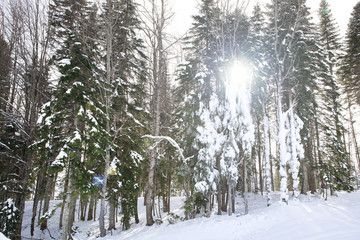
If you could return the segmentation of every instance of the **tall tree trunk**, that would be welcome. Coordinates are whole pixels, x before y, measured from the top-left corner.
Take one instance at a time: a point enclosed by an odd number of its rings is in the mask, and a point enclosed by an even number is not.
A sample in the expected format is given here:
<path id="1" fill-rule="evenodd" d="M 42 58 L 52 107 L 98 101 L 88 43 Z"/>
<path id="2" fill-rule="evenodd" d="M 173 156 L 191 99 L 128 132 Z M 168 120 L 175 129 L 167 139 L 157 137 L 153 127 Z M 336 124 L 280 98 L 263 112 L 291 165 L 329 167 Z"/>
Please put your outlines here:
<path id="1" fill-rule="evenodd" d="M 258 135 L 257 133 L 258 139 L 258 147 L 257 151 L 258 155 L 258 160 L 259 176 L 259 182 L 261 195 L 263 195 L 263 184 L 262 167 L 261 150 L 261 135 L 260 126 L 260 122 L 259 120 L 257 121 Z"/>
<path id="2" fill-rule="evenodd" d="M 304 180 L 306 175 L 307 176 L 309 189 L 312 194 L 316 191 L 316 185 L 315 166 L 313 152 L 313 140 L 311 139 L 308 140 L 305 146 L 305 151 L 306 159 L 308 159 L 309 163 L 307 167 L 307 174 L 303 176 Z M 304 189 L 302 193 L 305 194 L 308 190 L 304 187 Z M 305 186 L 306 182 L 304 182 L 304 184 Z"/>
<path id="3" fill-rule="evenodd" d="M 80 219 L 81 221 L 85 221 L 86 217 L 86 213 L 89 199 L 90 198 L 86 195 L 82 195 L 84 196 L 80 196 Z"/>
<path id="4" fill-rule="evenodd" d="M 269 129 L 269 125 L 267 113 L 265 107 L 263 108 L 264 116 L 264 150 L 265 170 L 265 184 L 267 196 L 267 206 L 270 206 L 271 204 L 271 198 L 270 196 L 272 184 L 271 167 L 271 162 L 270 164 L 271 158 L 270 148 Z"/>
<path id="5" fill-rule="evenodd" d="M 347 94 L 348 110 L 350 119 L 351 135 L 352 136 L 351 139 L 353 141 L 351 141 L 354 147 L 355 151 L 355 156 L 358 164 L 359 170 L 360 168 L 360 152 L 357 141 L 354 125 L 353 113 L 351 109 L 351 103 L 350 98 Z"/>
<path id="6" fill-rule="evenodd" d="M 256 160 L 251 163 L 252 167 L 252 172 L 251 177 L 252 175 L 251 185 L 252 186 L 251 188 L 254 193 L 258 193 L 259 189 L 258 174 L 258 172 L 256 168 Z M 254 145 L 252 146 L 251 155 L 252 153 L 251 159 L 256 159 L 257 157 L 256 145 Z"/>
<path id="7" fill-rule="evenodd" d="M 135 203 L 136 201 L 135 206 L 135 222 L 137 225 L 140 221 L 139 222 L 138 207 L 138 198 L 136 195 L 135 199 Z"/>
<path id="8" fill-rule="evenodd" d="M 227 212 L 227 189 L 228 189 L 226 181 L 223 178 L 221 181 L 221 190 L 220 190 L 222 194 L 221 193 L 222 199 L 221 197 L 222 201 L 220 202 L 222 202 L 221 207 L 222 212 Z"/>
<path id="9" fill-rule="evenodd" d="M 287 202 L 288 198 L 287 181 L 287 151 L 286 140 L 285 117 L 282 108 L 283 108 L 281 99 L 282 97 L 282 89 L 280 85 L 280 83 L 278 87 L 277 105 L 278 127 L 278 142 L 279 146 L 280 162 L 280 171 L 279 169 L 280 177 L 280 200 L 283 201 Z"/>
<path id="10" fill-rule="evenodd" d="M 109 200 L 109 225 L 108 230 L 114 230 L 116 229 L 115 222 L 115 216 L 116 204 L 116 200 L 111 198 Z"/>
<path id="11" fill-rule="evenodd" d="M 233 212 L 232 200 L 233 196 L 232 195 L 232 191 L 233 187 L 232 187 L 231 183 L 228 183 L 228 200 L 229 198 L 228 202 L 227 211 L 229 216 L 231 216 Z"/>
<path id="12" fill-rule="evenodd" d="M 63 219 L 66 200 L 66 198 L 68 191 L 68 184 L 69 180 L 70 179 L 66 178 L 64 184 L 63 198 L 61 210 L 60 214 L 59 225 L 60 230 L 63 226 Z"/>
<path id="13" fill-rule="evenodd" d="M 222 185 L 221 172 L 220 161 L 220 157 L 217 157 L 216 160 L 216 166 L 218 170 L 219 179 L 217 183 L 217 194 L 218 208 L 217 213 L 218 215 L 222 215 L 222 207 L 223 203 L 222 194 L 223 190 Z"/>
<path id="14" fill-rule="evenodd" d="M 107 186 L 108 172 L 110 164 L 110 149 L 108 146 L 106 150 L 105 162 L 104 177 L 101 194 L 100 207 L 99 221 L 100 237 L 104 237 L 106 236 L 105 221 L 105 199 L 107 190 Z M 108 122 L 107 125 L 107 130 L 110 130 L 110 126 Z"/>
<path id="15" fill-rule="evenodd" d="M 245 214 L 248 214 L 249 209 L 248 206 L 248 185 L 247 180 L 248 182 L 247 166 L 247 162 L 245 156 L 243 159 L 243 164 L 244 180 L 244 203 L 245 207 L 244 208 Z"/>
<path id="16" fill-rule="evenodd" d="M 289 104 L 290 108 L 289 110 L 290 130 L 291 150 L 290 170 L 293 184 L 293 189 L 295 198 L 299 198 L 298 197 L 300 193 L 299 188 L 299 173 L 300 163 L 298 159 L 298 151 L 297 147 L 298 143 L 296 138 L 296 134 L 295 117 L 293 109 L 295 107 L 293 102 L 292 101 L 292 96 L 290 93 L 289 100 Z M 307 177 L 305 174 L 303 178 L 307 180 Z M 303 167 L 305 167 L 305 165 L 303 162 Z M 306 174 L 306 170 L 305 173 Z"/>
<path id="17" fill-rule="evenodd" d="M 47 213 L 49 210 L 49 206 L 50 202 L 51 194 L 54 178 L 54 176 L 50 173 L 49 173 L 46 179 L 46 184 L 44 198 L 43 215 Z M 44 230 L 47 229 L 47 219 L 44 219 L 41 224 L 40 229 L 40 230 Z"/>
<path id="18" fill-rule="evenodd" d="M 63 219 L 62 222 L 63 223 L 62 230 L 62 240 L 67 240 L 69 236 L 70 240 L 71 238 L 72 218 L 73 217 L 71 214 L 73 198 L 74 198 L 73 193 L 74 189 L 73 187 L 72 172 L 73 172 L 70 166 L 68 164 L 68 172 L 67 177 L 68 175 L 67 186 L 67 191 L 63 193 L 65 194 L 64 201 Z"/>
<path id="19" fill-rule="evenodd" d="M 114 71 L 112 63 L 113 51 L 113 25 L 112 21 L 113 15 L 112 0 L 107 0 L 108 12 L 107 20 L 106 45 L 106 80 L 107 84 L 111 84 Z M 105 221 L 105 199 L 107 190 L 107 186 L 108 174 L 110 163 L 110 146 L 106 146 L 106 154 L 104 159 L 105 163 L 104 174 L 104 179 L 101 191 L 101 199 L 100 208 L 99 223 L 100 237 L 106 236 Z M 106 116 L 111 120 L 110 114 L 111 98 L 105 90 L 105 98 Z M 106 131 L 110 136 L 110 125 L 109 120 L 106 124 Z"/>
<path id="20" fill-rule="evenodd" d="M 91 194 L 89 202 L 88 214 L 87 221 L 89 221 L 93 219 L 94 206 L 95 198 L 95 194 Z"/>
<path id="21" fill-rule="evenodd" d="M 33 201 L 32 214 L 31 223 L 31 227 L 30 232 L 32 237 L 34 235 L 35 221 L 38 204 L 43 186 L 42 186 L 44 175 L 42 171 L 40 171 L 37 176 L 37 182 L 34 197 Z"/>

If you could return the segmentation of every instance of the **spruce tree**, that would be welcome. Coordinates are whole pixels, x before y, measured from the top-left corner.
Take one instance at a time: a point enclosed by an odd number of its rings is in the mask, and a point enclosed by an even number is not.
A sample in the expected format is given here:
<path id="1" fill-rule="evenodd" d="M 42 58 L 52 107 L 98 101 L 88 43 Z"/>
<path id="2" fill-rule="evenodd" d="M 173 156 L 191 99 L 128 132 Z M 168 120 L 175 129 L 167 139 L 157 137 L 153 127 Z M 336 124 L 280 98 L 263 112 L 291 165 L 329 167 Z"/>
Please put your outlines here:
<path id="1" fill-rule="evenodd" d="M 320 4 L 319 14 L 320 20 L 319 26 L 320 28 L 320 43 L 323 49 L 325 68 L 321 73 L 321 94 L 323 102 L 323 112 L 326 117 L 323 122 L 324 144 L 325 153 L 323 155 L 324 159 L 320 167 L 325 179 L 331 190 L 348 190 L 352 189 L 350 182 L 351 182 L 351 166 L 344 139 L 345 128 L 342 123 L 343 122 L 341 97 L 340 94 L 340 89 L 337 77 L 334 70 L 337 65 L 337 62 L 339 58 L 339 51 L 341 50 L 339 32 L 334 19 L 329 5 L 326 0 L 322 0 Z"/>
<path id="2" fill-rule="evenodd" d="M 124 230 L 130 228 L 130 218 L 137 215 L 137 196 L 140 189 L 138 184 L 140 171 L 146 156 L 144 149 L 144 141 L 141 135 L 147 131 L 147 124 L 146 120 L 148 116 L 144 109 L 145 101 L 145 92 L 144 88 L 146 84 L 145 61 L 145 56 L 143 52 L 143 41 L 136 34 L 140 27 L 140 23 L 135 2 L 130 1 L 108 0 L 104 5 L 105 12 L 102 17 L 103 22 L 106 27 L 105 31 L 106 53 L 103 64 L 106 71 L 102 72 L 104 76 L 102 102 L 106 108 L 107 117 L 110 121 L 106 128 L 107 133 L 114 147 L 108 149 L 106 154 L 109 154 L 110 160 L 109 164 L 114 172 L 109 178 L 108 192 L 107 196 L 111 204 L 110 211 L 111 216 L 109 229 L 115 229 L 115 206 L 121 205 L 123 212 L 122 224 Z"/>
<path id="3" fill-rule="evenodd" d="M 343 83 L 345 87 L 345 91 L 360 105 L 360 42 L 359 38 L 360 26 L 360 3 L 358 2 L 354 7 L 348 26 L 348 29 L 346 35 L 346 51 L 345 55 L 342 60 L 342 65 L 340 71 L 342 78 Z"/>
<path id="4" fill-rule="evenodd" d="M 44 125 L 49 125 L 49 129 L 53 131 L 52 138 L 48 138 L 49 145 L 55 147 L 55 163 L 66 170 L 65 178 L 63 234 L 61 238 L 66 239 L 71 232 L 76 199 L 79 193 L 90 186 L 92 169 L 86 166 L 90 162 L 98 161 L 104 153 L 105 146 L 109 146 L 109 142 L 104 131 L 106 122 L 103 105 L 99 101 L 97 93 L 101 88 L 96 80 L 95 53 L 96 45 L 92 38 L 94 33 L 91 28 L 94 26 L 93 9 L 89 8 L 86 1 L 78 0 L 71 1 L 65 0 L 58 0 L 51 6 L 52 16 L 51 23 L 54 30 L 54 36 L 60 45 L 54 58 L 60 75 L 58 82 L 53 94 L 53 99 L 48 105 L 46 115 L 43 119 Z"/>

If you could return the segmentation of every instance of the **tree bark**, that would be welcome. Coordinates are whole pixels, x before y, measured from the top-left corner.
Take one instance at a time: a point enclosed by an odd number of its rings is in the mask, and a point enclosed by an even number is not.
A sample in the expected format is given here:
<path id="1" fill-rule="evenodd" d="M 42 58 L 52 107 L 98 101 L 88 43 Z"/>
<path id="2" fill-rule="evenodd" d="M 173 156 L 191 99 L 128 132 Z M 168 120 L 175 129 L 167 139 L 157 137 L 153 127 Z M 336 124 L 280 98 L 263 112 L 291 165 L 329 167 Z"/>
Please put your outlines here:
<path id="1" fill-rule="evenodd" d="M 54 177 L 52 174 L 48 174 L 47 178 L 45 179 L 47 180 L 46 183 L 44 198 L 43 215 L 48 212 L 49 208 L 50 201 L 51 197 L 51 193 L 54 179 Z M 40 229 L 40 230 L 44 230 L 47 229 L 47 219 L 44 219 L 41 224 Z"/>
<path id="2" fill-rule="evenodd" d="M 89 203 L 88 214 L 87 221 L 89 221 L 93 219 L 94 206 L 95 198 L 93 193 L 90 197 Z"/>
<path id="3" fill-rule="evenodd" d="M 43 175 L 44 175 L 42 171 L 41 170 L 37 176 L 37 182 L 34 196 L 33 203 L 32 213 L 31 224 L 31 228 L 30 232 L 32 237 L 34 235 L 35 221 L 38 204 L 40 197 L 40 193 L 42 188 L 43 188 L 42 184 L 43 180 Z"/>
<path id="4" fill-rule="evenodd" d="M 111 198 L 109 200 L 109 225 L 108 230 L 114 230 L 116 229 L 115 222 L 115 218 L 116 204 L 116 200 Z"/>
<path id="5" fill-rule="evenodd" d="M 72 170 L 69 165 L 68 168 L 68 175 L 67 173 L 68 178 L 67 183 L 67 187 L 66 187 L 68 191 L 64 192 L 65 195 L 64 202 L 63 218 L 62 223 L 63 223 L 62 230 L 62 240 L 67 240 L 69 236 L 70 240 L 71 238 L 71 234 L 72 222 L 72 217 L 71 212 L 73 200 L 73 190 L 74 192 L 73 185 L 72 174 Z"/>
<path id="6" fill-rule="evenodd" d="M 135 222 L 137 225 L 140 221 L 139 222 L 138 209 L 138 197 L 136 197 L 135 200 L 136 204 L 135 205 Z"/>
<path id="7" fill-rule="evenodd" d="M 259 182 L 261 195 L 263 195 L 263 184 L 262 167 L 261 150 L 261 135 L 260 126 L 260 122 L 258 119 L 257 123 L 258 133 L 258 147 L 257 151 L 258 155 L 258 160 L 259 176 Z"/>

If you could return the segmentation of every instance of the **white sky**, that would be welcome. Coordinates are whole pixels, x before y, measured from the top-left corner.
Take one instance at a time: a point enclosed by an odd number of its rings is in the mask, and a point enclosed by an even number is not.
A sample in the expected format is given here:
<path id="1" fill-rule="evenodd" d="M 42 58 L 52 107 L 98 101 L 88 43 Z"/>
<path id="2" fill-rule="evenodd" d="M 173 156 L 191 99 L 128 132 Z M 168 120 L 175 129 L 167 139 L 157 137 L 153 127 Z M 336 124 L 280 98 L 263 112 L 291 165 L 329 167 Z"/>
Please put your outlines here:
<path id="1" fill-rule="evenodd" d="M 170 5 L 175 13 L 173 31 L 182 34 L 191 26 L 192 21 L 191 16 L 197 13 L 196 5 L 201 1 L 197 0 L 170 0 Z M 329 2 L 332 13 L 338 23 L 340 30 L 341 36 L 345 35 L 349 19 L 354 6 L 360 0 L 326 0 Z M 310 11 L 313 13 L 315 22 L 317 21 L 317 13 L 321 0 L 307 0 L 307 4 L 311 9 Z M 270 0 L 250 0 L 250 4 L 253 5 L 258 2 L 262 5 L 265 5 Z M 250 7 L 249 12 L 252 12 L 252 7 Z"/>

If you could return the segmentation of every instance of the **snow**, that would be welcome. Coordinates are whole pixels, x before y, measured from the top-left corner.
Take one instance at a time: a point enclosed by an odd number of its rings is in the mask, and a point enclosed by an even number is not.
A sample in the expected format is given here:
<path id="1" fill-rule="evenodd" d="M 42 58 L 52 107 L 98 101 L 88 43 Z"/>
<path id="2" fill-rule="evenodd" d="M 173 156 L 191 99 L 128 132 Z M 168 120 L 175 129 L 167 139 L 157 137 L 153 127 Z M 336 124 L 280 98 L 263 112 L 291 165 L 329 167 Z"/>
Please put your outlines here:
<path id="1" fill-rule="evenodd" d="M 59 61 L 59 66 L 63 67 L 67 65 L 70 65 L 71 63 L 70 59 L 63 59 Z"/>
<path id="2" fill-rule="evenodd" d="M 140 224 L 133 223 L 130 229 L 126 231 L 121 230 L 120 222 L 116 223 L 118 230 L 108 231 L 107 236 L 100 239 L 107 240 L 138 240 L 177 240 L 190 239 L 205 240 L 219 239 L 240 240 L 244 239 L 261 240 L 265 239 L 270 240 L 284 239 L 301 240 L 331 240 L 358 239 L 360 232 L 360 191 L 350 193 L 343 192 L 337 193 L 338 197 L 332 195 L 326 202 L 320 195 L 300 195 L 298 200 L 290 197 L 288 205 L 279 201 L 266 208 L 266 196 L 257 195 L 253 194 L 249 195 L 249 214 L 243 216 L 244 204 L 242 198 L 236 197 L 236 214 L 229 216 L 225 213 L 219 217 L 213 211 L 210 218 L 200 217 L 186 221 L 181 221 L 184 211 L 183 206 L 185 197 L 171 197 L 171 213 L 180 217 L 175 224 L 168 224 L 173 218 L 166 213 L 162 213 L 163 224 L 150 227 L 146 226 L 145 210 L 142 197 L 138 201 Z M 89 240 L 97 239 L 99 232 L 98 221 L 78 221 L 76 213 L 75 228 L 77 228 L 74 239 L 80 240 L 84 239 Z M 23 226 L 23 236 L 29 237 L 32 201 L 27 201 L 25 211 Z M 59 237 L 58 224 L 60 209 L 58 208 L 52 218 L 48 220 L 48 228 L 54 238 Z M 48 231 L 41 232 L 37 226 L 34 238 L 50 240 Z M 272 193 L 274 199 L 279 199 L 279 193 Z M 58 204 L 61 200 L 51 201 L 51 205 Z"/>
<path id="3" fill-rule="evenodd" d="M 0 240 L 9 240 L 9 238 L 6 238 L 0 231 Z"/>

